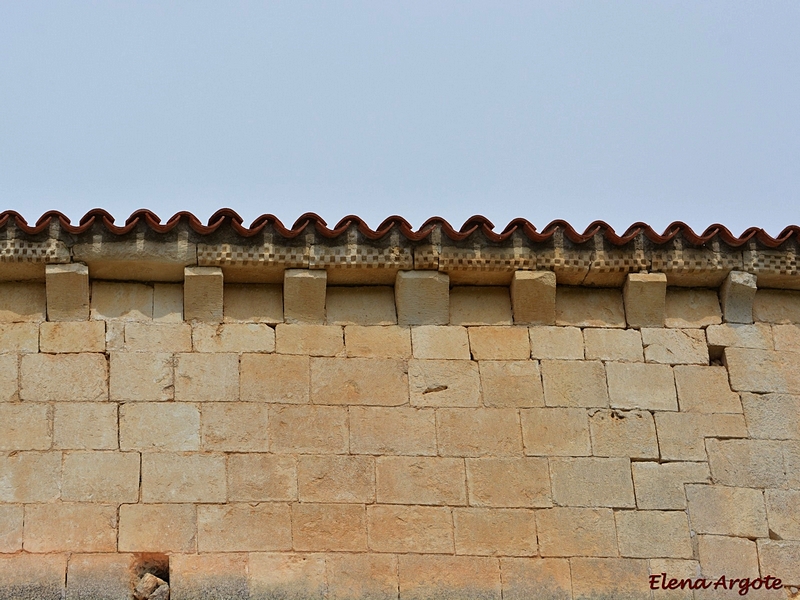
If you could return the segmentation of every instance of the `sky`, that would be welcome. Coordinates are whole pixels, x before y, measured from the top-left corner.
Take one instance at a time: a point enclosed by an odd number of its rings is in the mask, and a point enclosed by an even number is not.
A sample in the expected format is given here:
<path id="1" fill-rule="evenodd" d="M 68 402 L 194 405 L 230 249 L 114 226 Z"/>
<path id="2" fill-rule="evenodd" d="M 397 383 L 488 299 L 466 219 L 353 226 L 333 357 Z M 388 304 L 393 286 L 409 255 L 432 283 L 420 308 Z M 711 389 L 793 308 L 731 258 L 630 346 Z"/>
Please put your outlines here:
<path id="1" fill-rule="evenodd" d="M 275 214 L 288 226 L 305 212 L 318 212 L 330 225 L 354 213 L 376 228 L 386 216 L 402 215 L 417 229 L 430 216 L 446 217 L 457 229 L 472 214 L 486 215 L 499 230 L 514 217 L 525 217 L 540 229 L 555 219 L 565 219 L 581 232 L 592 220 L 605 220 L 619 232 L 641 220 L 662 232 L 671 221 L 685 221 L 698 232 L 718 222 L 737 234 L 754 225 L 774 235 L 800 219 L 800 2 L 721 1 L 486 2 L 460 1 L 240 2 L 0 1 L 0 210 L 14 209 L 33 222 L 46 210 L 60 210 L 75 222 L 90 208 L 105 208 L 121 222 L 136 209 L 149 208 L 164 220 L 184 209 L 205 221 L 220 207 L 234 208 L 248 224 L 260 214 Z"/>

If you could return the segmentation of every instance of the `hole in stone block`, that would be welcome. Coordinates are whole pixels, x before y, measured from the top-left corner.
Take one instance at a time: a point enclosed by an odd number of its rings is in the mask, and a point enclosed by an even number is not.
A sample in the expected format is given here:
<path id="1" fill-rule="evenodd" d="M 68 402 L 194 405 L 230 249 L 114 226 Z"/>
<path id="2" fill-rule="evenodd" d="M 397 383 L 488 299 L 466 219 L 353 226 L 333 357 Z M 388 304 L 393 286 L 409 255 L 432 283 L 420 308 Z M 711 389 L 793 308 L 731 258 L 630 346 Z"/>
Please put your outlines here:
<path id="1" fill-rule="evenodd" d="M 719 366 L 723 366 L 723 355 L 725 347 L 721 346 L 708 345 L 709 363 L 710 365 Z"/>
<path id="2" fill-rule="evenodd" d="M 145 574 L 149 573 L 169 583 L 169 556 L 165 554 L 155 553 L 140 553 L 135 555 L 134 564 L 134 570 L 137 581 Z"/>

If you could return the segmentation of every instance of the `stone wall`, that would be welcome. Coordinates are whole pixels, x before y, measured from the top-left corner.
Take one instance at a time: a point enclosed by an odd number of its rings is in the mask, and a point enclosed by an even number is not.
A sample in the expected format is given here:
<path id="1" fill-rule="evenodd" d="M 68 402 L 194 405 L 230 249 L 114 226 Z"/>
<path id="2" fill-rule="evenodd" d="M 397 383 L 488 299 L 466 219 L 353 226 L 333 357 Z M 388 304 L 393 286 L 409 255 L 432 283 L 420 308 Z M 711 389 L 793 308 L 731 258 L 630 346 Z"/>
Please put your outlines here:
<path id="1" fill-rule="evenodd" d="M 138 577 L 150 570 L 169 580 L 173 600 L 200 598 L 299 600 L 414 599 L 659 599 L 739 597 L 737 590 L 650 590 L 650 576 L 666 573 L 668 578 L 780 577 L 786 588 L 749 591 L 758 598 L 791 598 L 800 580 L 800 292 L 756 289 L 754 276 L 733 272 L 719 289 L 669 288 L 663 274 L 630 274 L 621 289 L 560 286 L 550 272 L 518 272 L 507 286 L 455 286 L 439 271 L 400 271 L 394 285 L 332 286 L 323 271 L 287 270 L 282 284 L 226 284 L 218 268 L 187 267 L 184 283 L 123 283 L 90 279 L 86 267 L 70 264 L 47 267 L 46 282 L 0 283 L 0 599 L 129 600 Z"/>

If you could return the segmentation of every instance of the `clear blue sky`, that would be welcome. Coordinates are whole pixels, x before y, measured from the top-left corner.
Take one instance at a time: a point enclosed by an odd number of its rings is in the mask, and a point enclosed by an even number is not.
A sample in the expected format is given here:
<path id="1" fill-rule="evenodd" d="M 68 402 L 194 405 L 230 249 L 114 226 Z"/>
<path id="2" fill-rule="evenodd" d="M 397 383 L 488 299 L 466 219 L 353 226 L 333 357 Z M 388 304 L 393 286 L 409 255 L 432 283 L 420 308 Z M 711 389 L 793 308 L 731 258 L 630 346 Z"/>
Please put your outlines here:
<path id="1" fill-rule="evenodd" d="M 75 220 L 92 207 L 106 208 L 120 220 L 139 207 L 151 208 L 164 219 L 179 210 L 191 210 L 205 221 L 219 207 L 233 207 L 249 222 L 261 213 L 274 213 L 289 225 L 306 210 L 320 213 L 331 225 L 346 214 L 356 213 L 374 227 L 386 216 L 399 213 L 418 227 L 428 216 L 441 215 L 458 226 L 471 214 L 485 214 L 499 227 L 518 215 L 541 227 L 561 217 L 580 229 L 600 218 L 620 230 L 641 219 L 662 230 L 672 220 L 683 220 L 699 230 L 720 221 L 738 234 L 748 226 L 763 226 L 773 235 L 800 219 L 800 2 L 787 2 L 565 2 L 233 2 L 48 2 L 0 0 L 0 204 L 34 220 L 47 209 L 59 209 Z"/>

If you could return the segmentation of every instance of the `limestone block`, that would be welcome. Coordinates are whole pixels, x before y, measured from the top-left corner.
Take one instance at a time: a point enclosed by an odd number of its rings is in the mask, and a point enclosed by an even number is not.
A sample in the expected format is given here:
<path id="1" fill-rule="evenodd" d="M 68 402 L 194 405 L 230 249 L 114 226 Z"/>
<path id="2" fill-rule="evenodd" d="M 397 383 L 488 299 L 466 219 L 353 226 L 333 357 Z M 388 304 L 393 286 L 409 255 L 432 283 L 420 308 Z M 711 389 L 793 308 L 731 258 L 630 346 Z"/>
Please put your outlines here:
<path id="1" fill-rule="evenodd" d="M 0 454 L 0 503 L 19 503 L 50 502 L 60 497 L 61 469 L 62 456 L 61 452 L 14 452 L 7 454 Z"/>
<path id="2" fill-rule="evenodd" d="M 327 289 L 326 305 L 327 323 L 341 325 L 392 325 L 397 323 L 395 304 L 394 291 L 391 286 L 358 286 L 354 287 L 332 286 Z"/>
<path id="3" fill-rule="evenodd" d="M 23 546 L 26 551 L 36 553 L 67 552 L 115 552 L 117 543 L 117 507 L 112 505 L 92 504 L 49 503 L 51 504 L 30 504 L 25 507 L 24 541 Z"/>
<path id="4" fill-rule="evenodd" d="M 535 556 L 537 552 L 536 530 L 534 512 L 526 509 L 461 508 L 453 510 L 456 554 L 487 556 Z"/>
<path id="5" fill-rule="evenodd" d="M 732 573 L 736 573 L 736 577 L 755 579 L 759 577 L 758 552 L 757 554 L 756 542 L 736 537 L 727 537 L 715 535 L 698 535 L 698 554 L 703 574 L 707 578 L 717 578 L 725 574 L 729 579 Z"/>
<path id="6" fill-rule="evenodd" d="M 144 453 L 142 457 L 141 476 L 141 500 L 146 503 L 182 503 L 186 502 L 221 503 L 226 502 L 226 477 L 225 460 L 224 455 L 157 453 Z"/>
<path id="7" fill-rule="evenodd" d="M 201 448 L 206 451 L 245 452 L 268 452 L 268 406 L 262 403 L 228 402 L 218 403 L 210 402 L 201 404 Z"/>
<path id="8" fill-rule="evenodd" d="M 731 271 L 726 278 L 720 289 L 720 298 L 724 321 L 732 323 L 753 323 L 753 305 L 757 289 L 755 275 L 738 271 Z"/>
<path id="9" fill-rule="evenodd" d="M 522 443 L 519 417 L 516 409 L 492 408 L 463 409 L 458 408 L 444 408 L 437 411 L 437 437 L 439 452 L 442 456 L 501 456 L 522 454 Z"/>
<path id="10" fill-rule="evenodd" d="M 45 322 L 40 325 L 40 337 L 39 344 L 41 352 L 54 353 L 105 352 L 105 324 L 100 322 L 72 321 L 74 322 Z"/>
<path id="11" fill-rule="evenodd" d="M 110 384 L 109 388 L 111 400 L 116 402 L 143 401 L 165 401 L 172 400 L 174 395 L 173 362 L 172 354 L 162 353 L 141 353 L 111 352 L 109 361 L 110 371 Z"/>
<path id="12" fill-rule="evenodd" d="M 475 407 L 480 405 L 480 380 L 477 362 L 462 360 L 421 360 L 411 359 L 408 374 L 410 397 L 411 406 L 458 407 Z"/>
<path id="13" fill-rule="evenodd" d="M 164 352 L 175 353 L 192 351 L 192 326 L 187 323 L 157 323 L 135 322 L 125 324 L 125 350 L 135 352 Z"/>
<path id="14" fill-rule="evenodd" d="M 270 408 L 269 421 L 269 437 L 272 451 L 280 453 L 318 453 L 345 454 L 348 450 L 347 408 L 335 406 L 274 405 Z"/>
<path id="15" fill-rule="evenodd" d="M 46 306 L 46 298 L 45 285 L 38 283 L 4 282 L 0 284 L 0 322 L 40 322 L 45 320 Z"/>
<path id="16" fill-rule="evenodd" d="M 134 557 L 129 554 L 71 554 L 67 574 L 67 589 L 66 600 L 78 600 L 100 598 L 128 598 L 134 585 L 135 575 L 133 571 Z"/>
<path id="17" fill-rule="evenodd" d="M 339 356 L 344 354 L 343 328 L 339 326 L 333 326 L 302 324 L 277 324 L 276 329 L 276 351 L 280 354 L 295 354 L 317 356 Z"/>
<path id="18" fill-rule="evenodd" d="M 707 365 L 709 361 L 708 350 L 704 331 L 699 329 L 654 329 L 642 328 L 642 335 L 646 361 L 652 363 L 673 364 L 702 364 Z"/>
<path id="19" fill-rule="evenodd" d="M 553 499 L 555 504 L 565 506 L 634 508 L 635 503 L 629 458 L 551 458 L 550 465 Z"/>
<path id="20" fill-rule="evenodd" d="M 399 358 L 406 359 L 411 356 L 411 334 L 409 328 L 393 326 L 370 326 L 350 325 L 345 328 L 345 342 L 347 357 L 378 358 Z"/>
<path id="21" fill-rule="evenodd" d="M 717 414 L 675 413 L 661 412 L 655 414 L 656 426 L 662 460 L 695 461 L 707 461 L 704 442 L 704 438 L 711 437 L 746 437 L 747 431 L 743 416 L 736 414 Z"/>
<path id="22" fill-rule="evenodd" d="M 743 393 L 742 401 L 749 437 L 760 439 L 800 439 L 800 397 L 778 394 L 757 395 L 748 393 Z"/>
<path id="23" fill-rule="evenodd" d="M 102 354 L 63 354 L 59 355 L 37 354 L 27 354 L 22 357 L 20 369 L 21 379 L 20 398 L 24 401 L 105 401 L 108 397 L 107 360 Z"/>
<path id="24" fill-rule="evenodd" d="M 306 356 L 292 356 L 261 354 L 242 354 L 240 365 L 241 369 L 240 388 L 241 400 L 249 402 L 309 403 L 310 378 L 310 359 Z"/>
<path id="25" fill-rule="evenodd" d="M 392 505 L 372 505 L 367 507 L 369 546 L 371 551 L 403 553 L 409 552 L 422 553 L 454 553 L 454 537 L 451 512 L 449 507 Z"/>
<path id="26" fill-rule="evenodd" d="M 490 407 L 523 407 L 544 406 L 544 400 L 539 363 L 533 360 L 517 361 L 484 361 L 479 362 L 479 368 L 483 401 L 484 405 Z"/>
<path id="27" fill-rule="evenodd" d="M 668 463 L 648 462 L 632 462 L 632 470 L 637 506 L 641 510 L 684 510 L 686 506 L 686 497 L 684 489 L 684 485 L 688 483 L 711 483 L 710 471 L 707 464 L 698 462 L 672 462 Z"/>
<path id="28" fill-rule="evenodd" d="M 296 462 L 294 457 L 266 454 L 246 453 L 248 454 L 229 454 L 228 459 L 228 500 L 235 502 L 249 502 L 288 501 L 297 499 L 297 489 Z"/>
<path id="29" fill-rule="evenodd" d="M 592 441 L 593 455 L 604 457 L 627 457 L 640 459 L 651 458 L 657 459 L 659 455 L 655 426 L 652 414 L 646 411 L 632 411 L 602 410 L 594 413 L 589 420 Z"/>
<path id="30" fill-rule="evenodd" d="M 555 325 L 556 277 L 554 273 L 549 271 L 517 271 L 513 273 L 510 289 L 514 322 L 520 324 Z"/>
<path id="31" fill-rule="evenodd" d="M 19 390 L 18 374 L 19 368 L 18 364 L 19 360 L 18 355 L 0 354 L 0 403 L 8 401 L 15 401 L 19 399 L 18 388 Z"/>
<path id="32" fill-rule="evenodd" d="M 545 401 L 546 406 L 575 407 L 607 407 L 609 400 L 604 365 L 598 361 L 586 361 L 542 360 L 542 372 Z"/>
<path id="33" fill-rule="evenodd" d="M 766 322 L 778 324 L 795 323 L 800 323 L 800 292 L 789 290 L 776 290 L 764 289 L 756 292 L 753 304 L 753 314 L 756 321 Z"/>
<path id="34" fill-rule="evenodd" d="M 672 369 L 667 365 L 632 363 L 613 363 L 606 363 L 610 403 L 613 408 L 630 409 L 661 410 L 673 411 L 678 410 L 678 405 Z"/>
<path id="35" fill-rule="evenodd" d="M 706 330 L 707 341 L 709 346 L 749 348 L 756 348 L 772 350 L 773 346 L 771 336 L 772 331 L 769 325 L 760 323 L 752 324 L 743 324 L 725 323 L 727 324 L 709 326 Z"/>
<path id="36" fill-rule="evenodd" d="M 557 507 L 544 510 L 536 511 L 536 520 L 540 555 L 544 557 L 597 556 L 618 556 L 617 542 L 613 510 L 605 508 L 579 508 Z"/>
<path id="37" fill-rule="evenodd" d="M 512 325 L 512 318 L 510 294 L 508 287 L 490 286 L 455 286 L 450 292 L 450 323 L 457 325 Z"/>
<path id="38" fill-rule="evenodd" d="M 153 286 L 137 283 L 128 283 L 101 281 L 92 281 L 91 316 L 92 320 L 103 320 L 118 319 L 126 321 L 132 321 L 151 320 L 153 315 Z"/>
<path id="39" fill-rule="evenodd" d="M 202 354 L 177 354 L 177 360 L 175 378 L 175 401 L 235 401 L 239 399 L 239 357 L 232 353 Z"/>
<path id="40" fill-rule="evenodd" d="M 420 359 L 464 359 L 468 360 L 471 358 L 468 333 L 466 327 L 454 326 L 421 326 L 411 328 L 411 332 L 414 357 Z"/>
<path id="41" fill-rule="evenodd" d="M 208 598 L 218 598 L 228 600 L 247 600 L 251 598 L 248 591 L 248 556 L 241 554 L 226 554 L 177 554 L 170 557 L 170 578 L 169 599 L 174 600 L 198 600 Z M 155 600 L 152 595 L 149 600 Z"/>
<path id="42" fill-rule="evenodd" d="M 195 351 L 215 353 L 228 352 L 257 352 L 266 353 L 275 351 L 275 330 L 266 324 L 258 323 L 233 323 L 218 325 L 202 323 L 194 323 L 192 327 L 192 338 Z"/>
<path id="43" fill-rule="evenodd" d="M 26 353 L 36 353 L 39 348 L 38 344 L 39 328 L 37 324 L 33 323 L 0 323 L 0 348 L 3 352 Z"/>
<path id="44" fill-rule="evenodd" d="M 282 323 L 284 319 L 283 312 L 283 291 L 281 286 L 276 284 L 226 284 L 224 288 L 223 307 L 223 320 L 227 323 L 246 323 L 251 322 L 273 324 Z"/>
<path id="45" fill-rule="evenodd" d="M 63 501 L 118 504 L 138 502 L 139 494 L 139 475 L 140 455 L 134 452 L 98 452 L 69 452 L 64 454 L 63 471 L 62 497 Z"/>
<path id="46" fill-rule="evenodd" d="M 774 392 L 779 393 L 800 394 L 800 353 L 786 352 L 775 352 L 766 350 L 731 348 L 726 348 L 724 352 L 724 360 L 728 369 L 731 387 L 735 391 L 766 393 Z"/>
<path id="47" fill-rule="evenodd" d="M 300 502 L 370 503 L 375 502 L 376 470 L 374 457 L 337 455 L 329 456 L 307 456 L 298 456 L 297 473 L 298 495 Z"/>
<path id="48" fill-rule="evenodd" d="M 119 509 L 119 552 L 194 552 L 196 548 L 196 510 L 193 504 L 122 504 Z"/>
<path id="49" fill-rule="evenodd" d="M 121 321 L 105 321 L 106 331 L 106 351 L 120 351 L 125 349 L 125 329 L 126 323 Z"/>
<path id="50" fill-rule="evenodd" d="M 434 410 L 405 407 L 362 407 L 354 406 L 349 409 L 350 441 L 350 451 L 357 454 L 388 455 L 400 454 L 405 455 L 437 455 L 436 440 L 435 415 Z"/>
<path id="51" fill-rule="evenodd" d="M 658 575 L 662 573 L 668 573 L 670 578 L 665 582 L 666 587 L 673 578 L 679 581 L 683 579 L 695 579 L 701 577 L 701 570 L 698 560 L 664 559 L 657 559 L 650 558 L 650 575 Z M 658 584 L 659 589 L 652 590 L 653 600 L 694 600 L 694 592 L 689 589 L 661 589 L 661 580 Z"/>
<path id="52" fill-rule="evenodd" d="M 721 486 L 689 484 L 685 486 L 690 522 L 693 530 L 702 533 L 754 538 L 768 536 L 767 519 L 763 494 L 761 490 Z"/>
<path id="53" fill-rule="evenodd" d="M 199 321 L 213 323 L 221 323 L 223 318 L 223 274 L 221 269 L 216 267 L 184 267 L 184 320 L 189 321 Z"/>
<path id="54" fill-rule="evenodd" d="M 774 347 L 776 351 L 783 352 L 800 352 L 800 326 L 796 325 L 774 325 L 771 327 L 774 338 Z M 766 349 L 772 349 L 768 347 Z"/>
<path id="55" fill-rule="evenodd" d="M 615 516 L 620 555 L 624 557 L 641 558 L 659 557 L 692 559 L 693 554 L 688 521 L 686 513 L 682 511 L 618 511 Z"/>
<path id="56" fill-rule="evenodd" d="M 249 555 L 249 586 L 251 598 L 255 600 L 278 598 L 312 600 L 326 600 L 327 589 L 325 563 L 325 555 L 305 554 L 286 554 L 254 553 Z"/>
<path id="57" fill-rule="evenodd" d="M 23 506 L 19 505 L 0 505 L 0 555 L 18 552 L 22 549 L 23 531 Z M 0 586 L 0 594 L 3 590 Z"/>
<path id="58" fill-rule="evenodd" d="M 796 566 L 800 563 L 800 544 L 796 541 L 786 541 L 758 540 L 757 543 L 759 559 L 762 573 L 771 574 L 775 577 L 782 579 L 783 584 L 800 588 L 800 577 Z"/>
<path id="59" fill-rule="evenodd" d="M 717 413 L 740 413 L 742 409 L 739 395 L 730 390 L 727 370 L 720 366 L 676 366 L 674 371 L 679 403 L 681 411 L 690 412 Z"/>
<path id="60" fill-rule="evenodd" d="M 544 558 L 509 558 L 500 558 L 504 600 L 529 600 L 533 598 L 540 598 L 550 600 L 572 600 L 569 561 L 566 559 Z"/>
<path id="61" fill-rule="evenodd" d="M 616 600 L 636 600 L 649 597 L 648 565 L 646 560 L 625 558 L 574 558 L 570 560 L 572 577 L 574 597 L 582 599 L 609 598 Z"/>
<path id="62" fill-rule="evenodd" d="M 591 327 L 615 327 L 624 328 L 626 324 L 622 290 L 616 289 L 590 288 L 563 286 L 558 286 L 556 290 L 556 324 L 562 326 Z"/>
<path id="63" fill-rule="evenodd" d="M 587 411 L 580 408 L 535 408 L 520 411 L 525 454 L 537 456 L 587 456 L 591 454 L 591 447 Z"/>
<path id="64" fill-rule="evenodd" d="M 781 539 L 800 540 L 800 515 L 797 509 L 800 504 L 800 490 L 765 490 L 769 529 Z"/>
<path id="65" fill-rule="evenodd" d="M 643 362 L 643 346 L 640 331 L 633 329 L 624 329 L 587 328 L 584 333 L 586 359 L 595 360 L 633 362 Z"/>
<path id="66" fill-rule="evenodd" d="M 37 450 L 45 450 L 51 448 L 51 437 L 49 421 L 51 412 L 46 404 L 8 403 L 1 403 L 0 408 L 0 451 Z"/>
<path id="67" fill-rule="evenodd" d="M 397 406 L 408 403 L 408 378 L 406 374 L 407 367 L 405 361 L 396 359 L 342 358 L 311 358 L 311 403 L 318 404 L 372 405 Z"/>
<path id="68" fill-rule="evenodd" d="M 63 264 L 46 265 L 46 279 L 47 317 L 49 321 L 88 320 L 90 315 L 89 273 L 87 265 L 77 263 Z"/>
<path id="69" fill-rule="evenodd" d="M 450 302 L 449 275 L 434 271 L 398 271 L 395 285 L 395 296 L 398 324 L 402 326 L 413 325 L 447 325 L 450 321 Z"/>
<path id="70" fill-rule="evenodd" d="M 768 440 L 706 439 L 706 445 L 711 473 L 715 483 L 734 486 L 760 488 L 770 487 L 774 488 L 785 487 L 786 479 L 784 470 L 782 444 L 777 441 Z"/>
<path id="71" fill-rule="evenodd" d="M 183 316 L 184 300 L 183 285 L 174 283 L 155 283 L 153 286 L 153 320 L 157 322 L 166 323 L 179 323 L 184 320 Z"/>
<path id="72" fill-rule="evenodd" d="M 527 360 L 530 356 L 530 345 L 527 328 L 519 327 L 507 327 L 485 326 L 483 327 L 472 327 L 468 328 L 471 354 L 475 360 Z"/>
<path id="73" fill-rule="evenodd" d="M 198 505 L 197 525 L 198 529 L 198 551 L 203 553 L 208 552 L 277 551 L 292 550 L 291 516 L 289 506 L 284 503 L 264 503 L 256 504 L 237 503 L 221 505 Z M 216 572 L 215 577 L 219 578 L 224 574 Z"/>
<path id="74" fill-rule="evenodd" d="M 366 511 L 364 505 L 352 504 L 293 504 L 292 509 L 292 537 L 295 550 L 303 551 L 348 551 L 355 552 L 367 550 Z"/>
<path id="75" fill-rule="evenodd" d="M 502 508 L 551 507 L 550 480 L 546 458 L 483 458 L 466 460 L 469 501 L 470 506 L 498 507 Z"/>
<path id="76" fill-rule="evenodd" d="M 395 600 L 398 596 L 398 590 L 397 557 L 392 555 L 374 554 L 332 554 L 326 557 L 328 588 L 328 597 L 332 600 L 350 600 L 354 598 L 368 598 L 376 600 Z"/>
<path id="77" fill-rule="evenodd" d="M 720 324 L 722 320 L 719 298 L 715 290 L 697 289 L 668 288 L 666 292 L 665 319 L 665 326 L 671 328 L 700 328 Z"/>
<path id="78" fill-rule="evenodd" d="M 62 600 L 65 595 L 64 585 L 66 580 L 67 562 L 67 554 L 47 555 L 34 555 L 26 553 L 0 555 L 0 598 L 11 600 Z"/>
<path id="79" fill-rule="evenodd" d="M 559 327 L 540 326 L 528 328 L 532 351 L 531 356 L 537 359 L 545 359 L 582 360 L 584 356 L 584 339 L 581 330 L 575 327 Z"/>
<path id="80" fill-rule="evenodd" d="M 200 414 L 196 405 L 187 403 L 129 403 L 121 405 L 119 422 L 120 432 L 120 449 L 125 450 L 144 450 L 183 451 L 200 450 Z"/>
<path id="81" fill-rule="evenodd" d="M 327 274 L 325 270 L 294 269 L 287 269 L 284 273 L 283 298 L 284 317 L 287 323 L 324 323 L 325 317 Z"/>
<path id="82" fill-rule="evenodd" d="M 485 557 L 463 556 L 424 556 L 406 555 L 399 557 L 399 583 L 401 598 L 411 600 L 427 600 L 431 598 L 479 598 L 483 600 L 501 600 L 501 586 L 499 565 L 496 560 Z"/>
<path id="83" fill-rule="evenodd" d="M 465 469 L 463 460 L 453 458 L 392 456 L 394 457 L 378 457 L 376 467 L 377 491 L 377 502 L 385 504 L 445 505 L 466 505 Z"/>
<path id="84" fill-rule="evenodd" d="M 629 327 L 637 328 L 648 327 L 664 327 L 667 278 L 664 273 L 628 273 L 623 288 L 623 295 L 626 320 Z"/>

